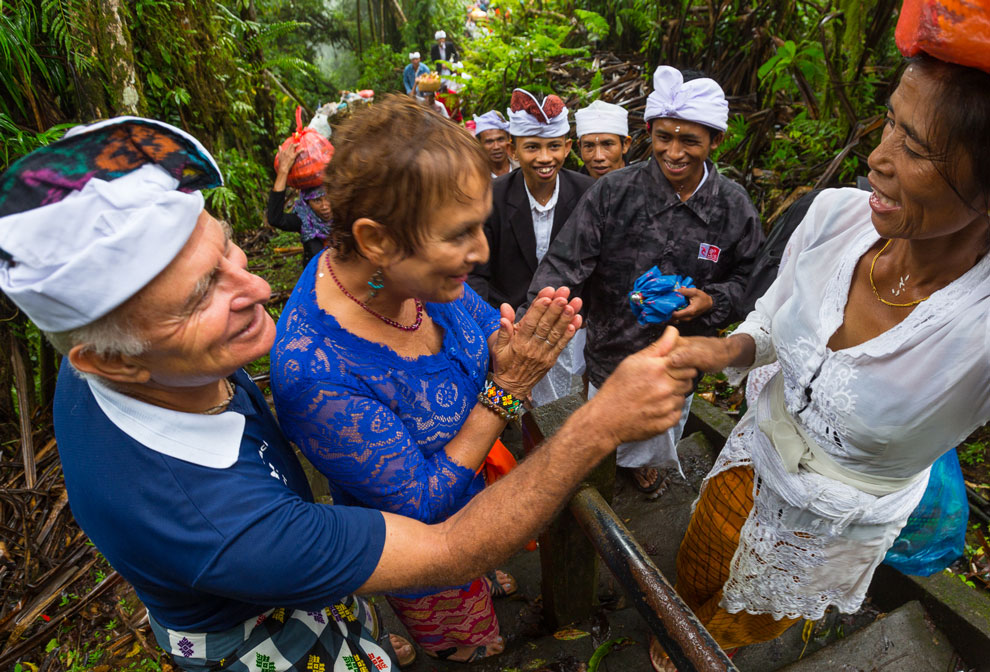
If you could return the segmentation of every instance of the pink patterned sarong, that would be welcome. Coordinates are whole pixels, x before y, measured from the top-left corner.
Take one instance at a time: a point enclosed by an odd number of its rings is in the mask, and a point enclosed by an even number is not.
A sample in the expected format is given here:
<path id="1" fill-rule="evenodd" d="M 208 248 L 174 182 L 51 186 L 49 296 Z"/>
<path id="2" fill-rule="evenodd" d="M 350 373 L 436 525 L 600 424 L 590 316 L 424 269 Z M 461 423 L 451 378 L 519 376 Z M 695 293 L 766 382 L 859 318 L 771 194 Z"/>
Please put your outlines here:
<path id="1" fill-rule="evenodd" d="M 492 645 L 499 636 L 499 626 L 490 592 L 490 586 L 487 580 L 480 578 L 473 581 L 466 589 L 454 588 L 418 598 L 410 599 L 387 596 L 388 601 L 410 634 L 423 649 L 434 653 L 453 647 Z"/>

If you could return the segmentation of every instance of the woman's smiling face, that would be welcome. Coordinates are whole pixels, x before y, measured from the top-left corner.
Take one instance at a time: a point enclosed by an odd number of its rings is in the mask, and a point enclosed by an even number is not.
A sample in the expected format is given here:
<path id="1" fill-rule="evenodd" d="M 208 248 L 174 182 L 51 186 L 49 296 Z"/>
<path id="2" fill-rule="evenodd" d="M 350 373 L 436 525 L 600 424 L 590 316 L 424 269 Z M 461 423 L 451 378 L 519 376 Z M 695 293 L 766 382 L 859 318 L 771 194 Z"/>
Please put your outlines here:
<path id="1" fill-rule="evenodd" d="M 870 200 L 873 224 L 883 238 L 920 239 L 933 238 L 958 232 L 985 216 L 985 211 L 980 206 L 971 159 L 962 149 L 931 146 L 940 135 L 937 130 L 940 89 L 937 81 L 921 67 L 912 64 L 905 72 L 890 99 L 882 140 L 869 157 L 869 181 L 874 190 Z M 945 173 L 955 182 L 952 186 L 946 181 Z M 941 171 L 935 161 L 944 162 Z"/>

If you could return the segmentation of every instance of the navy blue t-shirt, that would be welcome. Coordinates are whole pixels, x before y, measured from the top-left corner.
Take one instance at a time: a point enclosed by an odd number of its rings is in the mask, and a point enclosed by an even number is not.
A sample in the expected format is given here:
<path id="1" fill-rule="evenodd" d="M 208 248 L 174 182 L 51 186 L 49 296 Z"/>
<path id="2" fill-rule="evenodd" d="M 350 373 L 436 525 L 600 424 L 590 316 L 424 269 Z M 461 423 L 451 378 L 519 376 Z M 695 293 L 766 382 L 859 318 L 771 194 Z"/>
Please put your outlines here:
<path id="1" fill-rule="evenodd" d="M 314 504 L 302 468 L 271 414 L 262 394 L 242 370 L 231 377 L 237 389 L 228 411 L 216 416 L 180 414 L 141 403 L 99 385 L 93 388 L 65 363 L 60 371 L 55 402 L 55 430 L 72 512 L 81 527 L 112 565 L 130 583 L 156 620 L 165 627 L 186 631 L 224 631 L 275 606 L 317 610 L 354 591 L 368 579 L 381 557 L 386 529 L 381 512 L 360 508 Z M 237 418 L 231 411 L 244 415 L 243 431 L 237 444 Z M 201 433 L 192 432 L 189 427 L 220 427 Z"/>

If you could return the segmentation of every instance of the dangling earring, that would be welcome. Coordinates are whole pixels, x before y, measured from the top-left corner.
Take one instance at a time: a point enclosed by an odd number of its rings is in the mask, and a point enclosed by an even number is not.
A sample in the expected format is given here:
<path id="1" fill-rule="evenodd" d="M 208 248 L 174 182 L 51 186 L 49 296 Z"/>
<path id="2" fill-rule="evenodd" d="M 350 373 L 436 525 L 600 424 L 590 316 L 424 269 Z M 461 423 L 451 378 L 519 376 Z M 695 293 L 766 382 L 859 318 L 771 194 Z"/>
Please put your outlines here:
<path id="1" fill-rule="evenodd" d="M 379 267 L 367 282 L 368 286 L 371 288 L 369 293 L 368 300 L 374 299 L 379 290 L 383 289 L 384 283 L 383 269 Z"/>

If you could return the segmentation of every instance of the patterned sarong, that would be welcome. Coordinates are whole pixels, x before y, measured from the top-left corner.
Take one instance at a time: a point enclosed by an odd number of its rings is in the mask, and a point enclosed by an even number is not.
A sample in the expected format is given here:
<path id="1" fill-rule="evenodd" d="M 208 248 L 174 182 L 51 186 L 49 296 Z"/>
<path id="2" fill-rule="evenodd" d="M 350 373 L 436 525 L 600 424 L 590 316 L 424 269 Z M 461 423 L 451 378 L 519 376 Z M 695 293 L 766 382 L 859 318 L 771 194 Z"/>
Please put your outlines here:
<path id="1" fill-rule="evenodd" d="M 398 670 L 387 633 L 374 606 L 359 598 L 350 596 L 340 602 L 318 611 L 305 611 L 279 608 L 271 610 L 230 630 L 216 633 L 193 633 L 166 629 L 149 617 L 153 631 L 160 646 L 171 654 L 182 670 L 229 670 L 233 672 L 329 672 L 333 671 L 374 672 Z"/>
<path id="2" fill-rule="evenodd" d="M 465 589 L 455 588 L 413 599 L 388 596 L 388 601 L 410 634 L 423 649 L 435 653 L 453 647 L 481 646 L 494 644 L 499 635 L 499 626 L 490 592 L 490 585 L 486 579 L 478 578 Z"/>
<path id="3" fill-rule="evenodd" d="M 709 478 L 703 487 L 677 557 L 677 575 L 676 590 L 724 650 L 774 639 L 802 619 L 786 619 L 776 620 L 769 614 L 730 613 L 718 605 L 722 599 L 722 588 L 729 577 L 730 565 L 739 543 L 741 529 L 753 506 L 754 475 L 751 466 L 742 466 L 729 469 Z"/>

